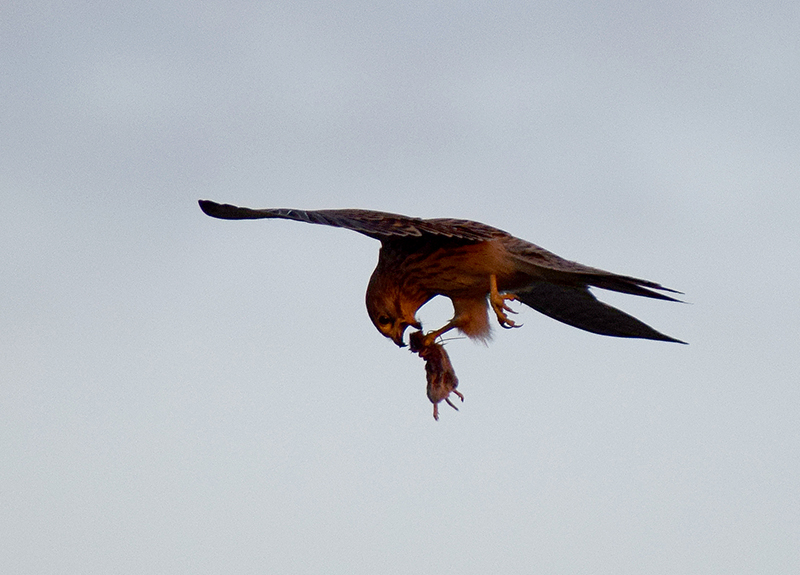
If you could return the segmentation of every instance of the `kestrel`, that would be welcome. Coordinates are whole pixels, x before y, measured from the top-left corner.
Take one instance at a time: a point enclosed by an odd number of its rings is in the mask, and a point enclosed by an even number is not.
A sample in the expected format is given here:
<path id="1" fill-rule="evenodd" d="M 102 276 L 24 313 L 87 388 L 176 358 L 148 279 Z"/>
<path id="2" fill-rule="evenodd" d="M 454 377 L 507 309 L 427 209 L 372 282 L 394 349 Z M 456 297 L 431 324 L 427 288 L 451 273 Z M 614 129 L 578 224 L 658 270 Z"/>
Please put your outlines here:
<path id="1" fill-rule="evenodd" d="M 591 287 L 669 301 L 680 301 L 664 293 L 681 293 L 650 281 L 616 274 L 570 261 L 501 230 L 479 222 L 455 219 L 423 219 L 382 212 L 354 209 L 308 211 L 293 209 L 253 209 L 200 200 L 200 207 L 208 215 L 225 220 L 279 218 L 346 228 L 381 241 L 377 266 L 370 279 L 366 294 L 366 306 L 370 318 L 379 332 L 401 347 L 405 346 L 404 333 L 408 327 L 423 329 L 415 315 L 420 307 L 437 295 L 447 296 L 453 303 L 453 318 L 442 327 L 426 334 L 416 347 L 429 348 L 438 337 L 455 328 L 470 338 L 485 341 L 490 335 L 489 308 L 503 328 L 520 327 L 507 315 L 513 312 L 506 302 L 518 301 L 560 322 L 601 335 L 685 343 L 657 331 L 634 317 L 597 300 L 590 291 Z"/>

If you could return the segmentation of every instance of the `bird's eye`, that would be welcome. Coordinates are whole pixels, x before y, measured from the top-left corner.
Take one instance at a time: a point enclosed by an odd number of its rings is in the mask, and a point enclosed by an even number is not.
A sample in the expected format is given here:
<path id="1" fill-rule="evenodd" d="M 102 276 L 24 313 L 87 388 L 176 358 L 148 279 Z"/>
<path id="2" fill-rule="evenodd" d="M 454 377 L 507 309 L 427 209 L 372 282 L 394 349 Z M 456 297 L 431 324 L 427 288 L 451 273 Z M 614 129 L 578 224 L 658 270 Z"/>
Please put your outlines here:
<path id="1" fill-rule="evenodd" d="M 378 318 L 378 321 L 379 325 L 384 326 L 388 325 L 392 323 L 390 318 L 384 315 L 383 315 Z"/>

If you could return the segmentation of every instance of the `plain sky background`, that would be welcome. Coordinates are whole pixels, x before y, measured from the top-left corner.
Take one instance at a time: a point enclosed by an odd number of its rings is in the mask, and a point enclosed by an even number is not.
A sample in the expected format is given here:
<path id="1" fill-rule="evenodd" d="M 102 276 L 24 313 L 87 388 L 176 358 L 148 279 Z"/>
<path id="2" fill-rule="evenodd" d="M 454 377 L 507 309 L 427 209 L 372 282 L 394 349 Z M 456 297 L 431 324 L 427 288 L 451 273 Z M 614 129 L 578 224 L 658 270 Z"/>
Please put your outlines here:
<path id="1" fill-rule="evenodd" d="M 5 0 L 0 11 L 0 572 L 11 574 L 447 573 L 624 574 L 776 574 L 800 572 L 800 230 L 800 3 L 787 1 L 565 2 L 338 2 L 272 1 L 49 2 Z M 690 346 L 599 337 L 521 309 L 522 330 L 499 330 L 488 347 L 457 339 L 447 344 L 466 400 L 458 413 L 444 406 L 439 422 L 432 420 L 422 360 L 379 336 L 365 314 L 363 296 L 379 243 L 352 232 L 285 221 L 227 222 L 208 218 L 196 207 L 199 197 L 254 207 L 369 208 L 424 217 L 457 217 L 484 221 L 581 263 L 653 280 L 685 292 L 686 306 L 600 292 L 599 296 Z M 429 329 L 448 319 L 448 302 L 434 301 L 420 315 Z"/>

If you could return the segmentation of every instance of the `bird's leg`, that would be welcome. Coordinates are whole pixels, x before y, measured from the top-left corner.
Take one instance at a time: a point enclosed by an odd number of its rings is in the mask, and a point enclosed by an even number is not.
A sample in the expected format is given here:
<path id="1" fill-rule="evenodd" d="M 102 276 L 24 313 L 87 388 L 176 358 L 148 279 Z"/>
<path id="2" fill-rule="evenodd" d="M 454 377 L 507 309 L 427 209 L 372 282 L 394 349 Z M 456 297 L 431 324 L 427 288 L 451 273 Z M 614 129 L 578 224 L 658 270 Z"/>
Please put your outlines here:
<path id="1" fill-rule="evenodd" d="M 423 339 L 422 347 L 428 347 L 432 345 L 438 337 L 451 330 L 458 327 L 457 317 L 455 317 L 442 327 L 425 335 Z"/>
<path id="2" fill-rule="evenodd" d="M 501 326 L 508 329 L 522 326 L 509 318 L 506 312 L 514 314 L 517 313 L 506 304 L 506 300 L 514 301 L 518 300 L 517 296 L 513 294 L 500 294 L 498 290 L 496 275 L 491 273 L 490 278 L 490 288 L 489 301 L 494 311 Z"/>

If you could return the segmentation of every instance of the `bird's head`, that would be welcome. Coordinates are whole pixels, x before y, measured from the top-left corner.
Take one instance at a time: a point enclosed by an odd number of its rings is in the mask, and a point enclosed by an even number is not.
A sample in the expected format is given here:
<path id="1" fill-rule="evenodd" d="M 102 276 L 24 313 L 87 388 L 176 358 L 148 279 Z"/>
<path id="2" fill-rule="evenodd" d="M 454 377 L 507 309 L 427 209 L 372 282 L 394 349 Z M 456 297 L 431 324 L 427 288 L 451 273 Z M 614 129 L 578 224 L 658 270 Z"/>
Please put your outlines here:
<path id="1" fill-rule="evenodd" d="M 415 318 L 416 311 L 421 304 L 417 305 L 402 297 L 401 291 L 395 286 L 389 285 L 380 278 L 373 275 L 367 290 L 366 301 L 367 310 L 371 320 L 379 332 L 400 347 L 406 346 L 403 340 L 404 332 L 409 326 L 418 329 L 422 329 L 420 322 Z"/>

